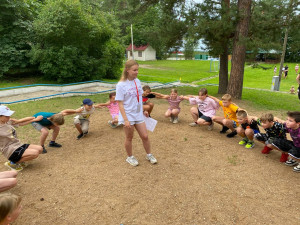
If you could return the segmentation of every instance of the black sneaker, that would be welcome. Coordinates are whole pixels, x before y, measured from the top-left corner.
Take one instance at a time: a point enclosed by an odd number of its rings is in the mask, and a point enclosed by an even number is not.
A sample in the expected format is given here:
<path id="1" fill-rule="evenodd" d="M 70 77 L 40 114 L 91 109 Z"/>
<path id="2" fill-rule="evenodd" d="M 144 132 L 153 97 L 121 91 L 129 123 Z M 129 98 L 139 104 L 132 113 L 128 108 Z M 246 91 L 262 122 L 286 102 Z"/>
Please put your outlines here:
<path id="1" fill-rule="evenodd" d="M 87 135 L 88 133 L 88 131 L 87 131 L 83 133 L 83 135 Z"/>
<path id="2" fill-rule="evenodd" d="M 42 154 L 48 153 L 47 152 L 47 151 L 44 146 L 42 146 L 43 148 Z"/>
<path id="3" fill-rule="evenodd" d="M 56 148 L 62 147 L 62 145 L 55 142 L 51 143 L 51 141 L 48 146 L 51 147 L 58 147 Z"/>
<path id="4" fill-rule="evenodd" d="M 221 129 L 220 133 L 226 133 L 226 132 L 229 128 L 225 126 L 223 126 L 222 131 Z"/>
<path id="5" fill-rule="evenodd" d="M 231 138 L 235 136 L 236 134 L 237 136 L 237 131 L 234 131 L 226 135 L 228 138 Z"/>
<path id="6" fill-rule="evenodd" d="M 77 137 L 77 140 L 81 139 L 84 135 L 82 132 L 81 135 L 80 133 Z"/>

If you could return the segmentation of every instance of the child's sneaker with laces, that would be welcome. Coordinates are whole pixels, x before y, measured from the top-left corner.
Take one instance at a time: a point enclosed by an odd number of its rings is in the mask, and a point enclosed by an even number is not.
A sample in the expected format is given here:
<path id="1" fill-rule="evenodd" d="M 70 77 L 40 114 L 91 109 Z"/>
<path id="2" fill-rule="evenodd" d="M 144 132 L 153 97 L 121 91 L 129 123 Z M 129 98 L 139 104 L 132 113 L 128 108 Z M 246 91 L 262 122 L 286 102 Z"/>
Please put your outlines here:
<path id="1" fill-rule="evenodd" d="M 280 162 L 286 162 L 288 159 L 288 154 L 286 153 L 282 153 L 280 160 Z"/>
<path id="2" fill-rule="evenodd" d="M 147 154 L 146 157 L 146 159 L 150 161 L 151 164 L 156 164 L 157 162 L 156 158 L 151 154 Z"/>
<path id="3" fill-rule="evenodd" d="M 177 124 L 178 122 L 178 117 L 174 117 L 173 122 L 173 124 Z"/>
<path id="4" fill-rule="evenodd" d="M 116 128 L 118 126 L 116 125 L 110 120 L 111 121 L 108 121 L 109 126 L 112 128 Z"/>
<path id="5" fill-rule="evenodd" d="M 4 165 L 12 170 L 14 170 L 18 172 L 23 170 L 23 167 L 19 164 L 13 164 L 9 161 L 7 162 L 5 162 Z"/>
<path id="6" fill-rule="evenodd" d="M 261 152 L 263 154 L 269 154 L 272 149 L 265 145 Z"/>
<path id="7" fill-rule="evenodd" d="M 243 137 L 242 141 L 239 142 L 239 145 L 246 145 L 248 141 L 248 139 L 244 138 Z"/>
<path id="8" fill-rule="evenodd" d="M 219 132 L 222 133 L 226 133 L 227 129 L 228 131 L 229 129 L 227 126 L 223 126 L 221 131 Z"/>
<path id="9" fill-rule="evenodd" d="M 80 133 L 77 137 L 77 140 L 81 139 L 84 135 L 82 132 L 81 135 Z"/>
<path id="10" fill-rule="evenodd" d="M 285 164 L 285 165 L 290 166 L 294 166 L 298 164 L 298 162 L 292 159 L 290 159 L 286 161 Z"/>
<path id="11" fill-rule="evenodd" d="M 62 145 L 55 142 L 50 142 L 48 146 L 51 147 L 58 147 L 56 148 L 62 147 Z"/>
<path id="12" fill-rule="evenodd" d="M 133 166 L 137 166 L 139 164 L 137 159 L 133 156 L 129 156 L 131 157 L 127 157 L 126 161 L 131 165 Z"/>
<path id="13" fill-rule="evenodd" d="M 296 172 L 300 172 L 300 164 L 297 165 L 297 166 L 293 168 L 293 171 Z"/>
<path id="14" fill-rule="evenodd" d="M 198 126 L 198 124 L 194 122 L 192 123 L 190 123 L 189 126 L 194 127 Z"/>
<path id="15" fill-rule="evenodd" d="M 211 123 L 208 127 L 207 129 L 210 131 L 212 131 L 214 126 L 214 122 L 211 122 Z"/>
<path id="16" fill-rule="evenodd" d="M 245 144 L 245 148 L 250 149 L 254 147 L 255 145 L 254 141 L 248 141 L 246 145 Z"/>

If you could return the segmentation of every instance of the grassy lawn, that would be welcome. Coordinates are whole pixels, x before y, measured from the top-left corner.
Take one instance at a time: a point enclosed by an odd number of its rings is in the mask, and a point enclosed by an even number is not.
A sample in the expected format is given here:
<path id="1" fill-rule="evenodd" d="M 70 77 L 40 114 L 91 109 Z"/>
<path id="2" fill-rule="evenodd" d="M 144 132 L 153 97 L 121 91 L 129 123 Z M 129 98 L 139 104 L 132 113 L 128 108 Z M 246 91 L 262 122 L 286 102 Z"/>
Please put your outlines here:
<path id="1" fill-rule="evenodd" d="M 139 76 L 140 80 L 147 81 L 159 81 L 164 83 L 181 80 L 182 83 L 187 83 L 214 76 L 218 74 L 218 72 L 209 72 L 210 68 L 210 61 L 190 60 L 179 60 L 175 61 L 169 60 L 161 60 L 159 61 L 154 61 L 140 62 Z M 261 68 L 253 68 L 249 65 L 245 65 L 244 82 L 243 86 L 245 87 L 265 89 L 270 90 L 272 85 L 273 71 L 274 66 L 276 65 L 279 71 L 279 64 L 259 64 L 270 69 L 265 70 Z M 55 83 L 43 80 L 39 78 L 25 78 L 14 81 L 9 81 L 9 79 L 3 80 L 0 83 L 0 87 L 8 87 L 39 83 Z M 293 86 L 297 86 L 296 79 L 295 81 L 296 75 L 294 69 L 296 63 L 288 63 L 289 69 L 288 79 L 281 80 L 280 91 L 288 91 Z M 218 77 L 204 81 L 195 82 L 199 85 L 204 84 L 218 84 Z M 106 80 L 104 81 L 116 82 L 119 80 Z M 229 71 L 231 66 L 229 62 Z"/>

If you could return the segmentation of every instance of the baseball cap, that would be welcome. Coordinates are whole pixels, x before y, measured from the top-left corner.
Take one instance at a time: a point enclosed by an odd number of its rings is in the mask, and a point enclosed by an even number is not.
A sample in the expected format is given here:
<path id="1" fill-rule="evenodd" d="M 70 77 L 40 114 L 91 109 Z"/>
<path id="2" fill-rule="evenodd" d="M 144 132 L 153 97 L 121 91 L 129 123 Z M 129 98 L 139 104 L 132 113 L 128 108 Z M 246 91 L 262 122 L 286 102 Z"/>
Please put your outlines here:
<path id="1" fill-rule="evenodd" d="M 4 105 L 0 105 L 0 116 L 10 116 L 16 111 L 11 111 L 8 107 Z"/>
<path id="2" fill-rule="evenodd" d="M 84 105 L 93 105 L 94 102 L 90 99 L 86 98 L 88 99 L 84 99 L 83 102 Z"/>

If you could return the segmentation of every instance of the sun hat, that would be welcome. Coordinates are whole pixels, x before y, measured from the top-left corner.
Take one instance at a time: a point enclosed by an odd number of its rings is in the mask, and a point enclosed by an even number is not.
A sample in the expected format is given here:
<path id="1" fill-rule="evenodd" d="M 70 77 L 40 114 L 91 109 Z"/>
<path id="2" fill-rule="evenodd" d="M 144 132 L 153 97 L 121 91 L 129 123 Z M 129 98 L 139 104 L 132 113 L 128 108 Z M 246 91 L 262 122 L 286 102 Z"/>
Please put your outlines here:
<path id="1" fill-rule="evenodd" d="M 86 98 L 88 99 L 84 99 L 83 101 L 83 105 L 90 105 L 88 106 L 93 105 L 94 102 L 90 99 Z"/>
<path id="2" fill-rule="evenodd" d="M 8 107 L 4 105 L 0 105 L 0 116 L 10 116 L 16 111 L 11 111 Z"/>

